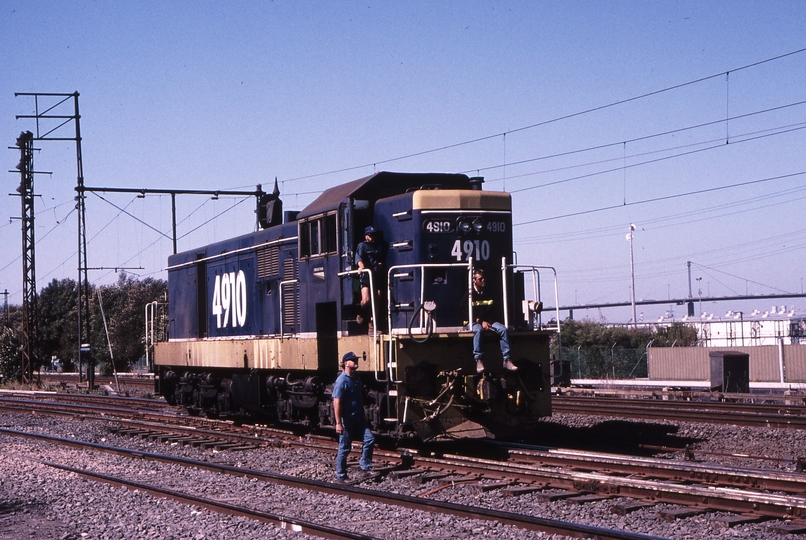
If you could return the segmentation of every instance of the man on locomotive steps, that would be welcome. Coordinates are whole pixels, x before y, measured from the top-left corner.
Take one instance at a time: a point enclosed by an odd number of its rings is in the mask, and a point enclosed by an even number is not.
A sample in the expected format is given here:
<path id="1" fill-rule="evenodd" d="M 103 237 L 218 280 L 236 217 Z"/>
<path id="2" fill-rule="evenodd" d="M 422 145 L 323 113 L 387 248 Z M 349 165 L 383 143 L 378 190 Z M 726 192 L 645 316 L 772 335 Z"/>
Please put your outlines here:
<path id="1" fill-rule="evenodd" d="M 507 328 L 499 322 L 492 321 L 492 317 L 495 311 L 494 298 L 486 291 L 486 282 L 483 268 L 476 268 L 473 273 L 472 308 L 473 323 L 472 328 L 474 332 L 473 343 L 473 351 L 477 373 L 483 373 L 485 369 L 483 361 L 484 337 L 485 331 L 492 330 L 500 336 L 500 347 L 503 358 L 503 366 L 505 370 L 514 371 L 518 369 L 512 362 L 510 356 L 510 348 Z"/>
<path id="2" fill-rule="evenodd" d="M 357 321 L 360 325 L 364 319 L 369 319 L 371 315 L 371 295 L 369 274 L 362 271 L 368 268 L 371 272 L 378 298 L 382 298 L 382 293 L 385 287 L 384 253 L 383 244 L 378 238 L 379 232 L 371 225 L 364 229 L 365 240 L 356 247 L 355 263 L 361 272 L 359 278 L 361 296 L 360 305 L 362 313 L 358 315 Z"/>
<path id="3" fill-rule="evenodd" d="M 336 460 L 336 475 L 338 480 L 347 480 L 347 457 L 351 449 L 351 441 L 363 438 L 362 454 L 359 463 L 361 471 L 367 471 L 371 468 L 374 443 L 374 438 L 367 424 L 364 411 L 362 382 L 357 374 L 358 364 L 358 358 L 352 351 L 345 354 L 342 359 L 343 371 L 336 380 L 332 392 L 336 429 L 339 439 L 339 447 Z"/>

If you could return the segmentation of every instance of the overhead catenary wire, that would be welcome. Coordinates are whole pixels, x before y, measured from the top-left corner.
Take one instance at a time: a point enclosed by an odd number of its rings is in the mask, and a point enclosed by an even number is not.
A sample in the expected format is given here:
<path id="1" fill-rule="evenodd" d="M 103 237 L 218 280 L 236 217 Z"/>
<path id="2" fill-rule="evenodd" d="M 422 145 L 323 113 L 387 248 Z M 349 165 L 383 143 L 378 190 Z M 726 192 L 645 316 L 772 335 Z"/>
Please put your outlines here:
<path id="1" fill-rule="evenodd" d="M 671 215 L 661 216 L 641 222 L 643 230 L 653 230 L 676 226 L 682 221 L 689 225 L 694 223 L 787 204 L 803 200 L 806 196 L 793 198 L 792 195 L 806 190 L 806 185 L 740 200 L 702 208 L 685 212 L 676 212 Z M 576 241 L 583 241 L 615 235 L 621 236 L 623 225 L 619 223 L 612 226 L 570 231 L 533 236 L 522 236 L 515 240 L 515 244 L 525 244 L 529 245 Z M 761 205 L 757 202 L 783 197 L 787 198 L 782 201 Z M 741 206 L 749 207 L 730 211 L 726 211 Z"/>
<path id="2" fill-rule="evenodd" d="M 408 159 L 502 137 L 506 135 L 526 131 L 608 109 L 700 83 L 724 76 L 726 73 L 743 71 L 762 65 L 806 52 L 806 48 L 799 49 L 717 73 L 623 99 L 560 116 L 551 119 L 496 133 L 438 147 L 382 160 L 377 160 L 359 165 L 346 167 L 329 171 L 286 179 L 283 182 L 291 182 L 304 180 L 372 167 L 375 168 L 380 165 Z"/>
<path id="3" fill-rule="evenodd" d="M 783 293 L 790 293 L 793 291 L 788 291 L 775 287 L 747 278 L 742 277 L 728 272 L 700 264 L 692 261 L 692 265 L 705 270 L 709 270 L 735 278 L 758 285 L 773 289 Z"/>
<path id="4" fill-rule="evenodd" d="M 626 204 L 619 204 L 607 206 L 554 216 L 521 222 L 512 225 L 513 227 L 543 222 L 589 214 L 620 208 L 627 206 L 634 206 L 674 199 L 735 188 L 800 176 L 806 174 L 806 171 L 742 182 L 698 190 L 652 198 L 639 201 L 633 201 Z"/>
<path id="5" fill-rule="evenodd" d="M 731 72 L 736 72 L 795 55 L 803 53 L 806 48 L 802 48 L 791 52 L 769 58 L 715 74 L 666 87 L 658 90 L 637 95 L 632 97 L 539 122 L 534 123 L 498 133 L 409 154 L 385 160 L 373 160 L 372 164 L 367 164 L 343 168 L 338 170 L 283 180 L 284 184 L 298 180 L 324 176 L 335 173 L 361 169 L 371 166 L 375 170 L 378 166 L 396 161 L 428 154 L 496 138 L 546 125 L 581 116 L 594 112 L 636 101 L 645 98 L 724 76 Z M 800 101 L 736 116 L 730 117 L 730 107 L 724 110 L 725 117 L 720 119 L 702 123 L 686 128 L 665 131 L 661 133 L 625 139 L 630 143 L 680 132 L 687 129 L 693 129 L 725 123 L 725 132 L 720 145 L 697 150 L 703 152 L 711 150 L 718 151 L 729 138 L 730 145 L 739 144 L 741 135 L 729 134 L 727 123 L 738 119 L 801 105 L 806 102 Z M 531 224 L 550 219 L 554 220 L 638 205 L 675 199 L 681 197 L 721 190 L 748 185 L 747 183 L 736 183 L 729 186 L 723 186 L 680 194 L 671 194 L 666 196 L 638 201 L 628 201 L 625 193 L 625 204 L 613 205 L 581 212 L 555 216 L 542 220 L 533 220 L 515 224 L 515 226 Z M 556 154 L 549 156 L 539 156 L 516 162 L 508 162 L 505 157 L 503 165 L 495 165 L 486 167 L 474 168 L 475 171 L 486 171 L 507 166 L 506 179 L 513 182 L 519 178 L 532 177 L 547 171 L 532 172 L 521 174 L 512 174 L 514 166 L 547 159 L 604 148 L 615 145 L 624 145 L 626 141 L 620 141 Z M 650 160 L 640 164 L 626 164 L 627 155 L 621 157 L 623 165 L 609 171 L 627 171 L 626 166 L 633 168 L 655 162 Z M 181 236 L 183 238 L 216 219 L 211 218 Z M 671 151 L 673 149 L 663 149 L 630 156 L 628 158 L 633 159 L 638 156 Z M 167 234 L 160 232 L 161 227 L 152 227 L 143 220 L 137 220 L 167 238 Z M 532 186 L 512 191 L 516 193 L 530 189 L 536 189 L 549 184 L 538 186 Z M 571 166 L 578 168 L 608 161 L 607 160 Z M 291 195 L 308 195 L 320 193 L 322 191 L 308 191 Z M 159 239 L 137 252 L 140 254 L 158 243 Z M 673 157 L 681 157 L 689 154 L 681 153 Z M 565 179 L 560 182 L 568 182 L 575 179 Z M 608 171 L 602 171 L 594 174 L 604 174 Z M 780 134 L 785 132 L 777 132 L 769 136 Z M 551 169 L 555 172 L 562 169 Z M 672 157 L 665 157 L 662 159 L 671 159 Z M 205 201 L 200 208 L 209 201 Z M 519 239 L 516 243 L 522 243 Z"/>
<path id="6" fill-rule="evenodd" d="M 250 197 L 244 197 L 225 209 L 217 213 L 202 223 L 191 229 L 180 236 L 176 239 L 182 239 L 196 231 L 202 227 L 222 216 L 237 207 L 244 202 L 250 199 Z M 162 235 L 147 246 L 146 246 L 124 261 L 121 265 L 126 265 L 136 258 L 137 258 L 160 241 L 165 239 L 166 235 L 169 239 L 171 238 L 164 233 Z M 92 282 L 100 282 L 111 273 L 107 273 L 100 276 Z M 158 273 L 160 270 L 144 275 L 152 275 Z M 187 220 L 189 216 L 188 216 L 178 223 L 182 223 Z M 199 210 L 207 201 L 205 203 L 199 206 L 194 212 Z M 150 225 L 149 228 L 154 229 Z"/>
<path id="7" fill-rule="evenodd" d="M 794 102 L 739 115 L 729 119 L 720 119 L 696 124 L 679 128 L 613 142 L 606 143 L 521 160 L 507 163 L 509 167 L 570 156 L 647 141 L 653 139 L 674 135 L 726 123 L 729 120 L 734 120 L 744 119 L 759 115 L 778 111 L 806 104 L 806 100 Z M 724 145 L 724 138 L 716 139 L 653 151 L 646 154 L 657 153 L 702 144 L 721 142 L 720 146 Z M 468 173 L 473 172 L 478 173 L 484 171 L 503 168 L 503 164 L 477 168 L 462 172 Z M 622 161 L 628 157 L 637 157 L 624 154 L 620 157 L 602 161 Z M 508 175 L 507 179 L 529 176 L 533 173 L 516 175 Z M 600 161 L 571 166 L 576 167 L 600 163 Z M 763 131 L 770 131 L 794 126 L 782 126 Z"/>

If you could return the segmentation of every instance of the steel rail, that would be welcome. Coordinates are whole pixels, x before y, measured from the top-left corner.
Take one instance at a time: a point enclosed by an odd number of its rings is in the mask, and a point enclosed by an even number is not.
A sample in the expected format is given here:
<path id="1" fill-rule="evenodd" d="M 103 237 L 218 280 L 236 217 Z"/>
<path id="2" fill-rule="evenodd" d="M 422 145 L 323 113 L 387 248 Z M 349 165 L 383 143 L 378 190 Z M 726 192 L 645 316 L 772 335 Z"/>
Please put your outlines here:
<path id="1" fill-rule="evenodd" d="M 750 488 L 760 490 L 781 491 L 794 494 L 806 494 L 806 474 L 795 472 L 786 472 L 722 467 L 709 464 L 685 462 L 673 462 L 661 459 L 630 457 L 573 450 L 555 449 L 544 451 L 532 451 L 520 449 L 508 449 L 511 459 L 521 459 L 529 463 L 578 470 L 590 470 L 594 466 L 599 470 L 605 470 L 612 474 L 627 474 L 683 482 L 692 482 L 721 487 Z"/>
<path id="2" fill-rule="evenodd" d="M 794 403 L 801 399 L 786 399 L 781 396 L 781 400 L 789 403 L 746 403 L 722 397 L 712 396 L 710 400 L 705 398 L 697 399 L 686 399 L 632 398 L 611 395 L 607 396 L 598 395 L 594 396 L 575 396 L 563 395 L 554 397 L 555 401 L 562 403 L 574 403 L 581 404 L 593 402 L 612 404 L 639 405 L 645 405 L 649 407 L 667 407 L 671 406 L 685 410 L 713 410 L 754 414 L 781 414 L 793 416 L 806 416 L 806 403 Z"/>
<path id="3" fill-rule="evenodd" d="M 712 401 L 716 399 L 721 400 L 725 403 L 734 402 L 747 402 L 746 404 L 773 404 L 777 402 L 783 402 L 789 405 L 801 406 L 806 405 L 806 395 L 802 393 L 751 393 L 717 392 L 688 389 L 664 389 L 644 389 L 616 384 L 611 387 L 599 386 L 589 387 L 584 384 L 568 388 L 559 386 L 556 390 L 560 396 L 572 398 L 588 398 L 594 396 L 598 398 L 641 399 L 652 399 L 668 401 Z M 674 381 L 669 381 L 664 384 L 668 385 Z"/>
<path id="4" fill-rule="evenodd" d="M 237 467 L 219 463 L 202 462 L 184 458 L 103 445 L 82 441 L 0 428 L 0 434 L 43 441 L 54 444 L 98 451 L 130 457 L 180 465 L 260 480 L 291 487 L 404 507 L 424 512 L 448 514 L 463 518 L 493 521 L 525 529 L 582 538 L 596 538 L 604 540 L 646 540 L 660 538 L 652 536 L 568 522 L 476 507 L 350 486 Z"/>
<path id="5" fill-rule="evenodd" d="M 298 434 L 277 428 L 235 426 L 232 422 L 195 417 L 166 415 L 138 410 L 109 408 L 77 404 L 61 405 L 48 402 L 0 398 L 0 410 L 22 413 L 34 411 L 39 414 L 47 414 L 60 416 L 79 417 L 83 419 L 110 422 L 136 429 L 153 432 L 154 438 L 191 437 L 204 437 L 225 442 L 236 442 L 261 445 L 315 448 L 328 451 L 336 451 L 337 445 L 332 439 L 310 435 L 301 440 Z M 191 425 L 168 425 L 167 422 L 189 423 Z"/>
<path id="6" fill-rule="evenodd" d="M 166 415 L 140 409 L 111 407 L 107 406 L 99 407 L 94 405 L 74 404 L 63 404 L 23 399 L 0 398 L 0 410 L 17 411 L 26 411 L 35 410 L 43 413 L 67 416 L 73 416 L 78 414 L 95 415 L 103 415 L 102 419 L 109 420 L 114 419 L 108 415 L 146 417 L 153 417 L 157 419 L 165 419 Z"/>
<path id="7" fill-rule="evenodd" d="M 802 492 L 800 479 L 786 473 L 761 473 L 757 471 L 721 469 L 707 466 L 677 465 L 662 467 L 644 466 L 641 479 L 619 477 L 597 472 L 617 469 L 616 474 L 635 474 L 637 470 L 637 459 L 609 455 L 606 460 L 596 454 L 566 451 L 565 454 L 577 454 L 575 461 L 560 461 L 557 456 L 549 467 L 537 467 L 532 463 L 509 463 L 458 456 L 447 456 L 441 459 L 418 457 L 418 466 L 433 470 L 452 471 L 453 475 L 461 471 L 478 479 L 493 477 L 553 487 L 564 487 L 583 491 L 628 496 L 651 501 L 677 503 L 690 506 L 780 518 L 806 517 L 806 496 L 775 496 L 747 490 L 747 486 L 759 489 L 779 489 Z M 325 451 L 335 451 L 334 446 L 323 439 L 318 445 Z M 680 481 L 698 481 L 702 485 L 694 486 L 680 485 Z M 304 441 L 298 441 L 299 446 L 308 446 Z M 393 456 L 390 460 L 403 460 Z M 627 469 L 636 467 L 632 472 Z"/>
<path id="8" fill-rule="evenodd" d="M 802 429 L 806 428 L 806 416 L 768 412 L 754 413 L 749 410 L 741 411 L 720 411 L 718 407 L 710 407 L 706 404 L 687 405 L 671 402 L 659 402 L 652 400 L 619 400 L 607 401 L 596 399 L 578 399 L 554 398 L 552 402 L 553 413 L 565 413 L 589 415 L 684 421 L 727 424 L 751 427 L 760 427 Z"/>
<path id="9" fill-rule="evenodd" d="M 89 479 L 117 486 L 136 489 L 156 495 L 165 496 L 177 501 L 199 506 L 221 514 L 243 517 L 271 524 L 283 529 L 324 538 L 354 540 L 373 540 L 377 537 L 340 529 L 308 521 L 255 510 L 244 506 L 234 505 L 212 499 L 201 497 L 174 490 L 121 478 L 51 462 L 25 457 L 28 459 L 50 467 L 76 474 Z"/>
<path id="10" fill-rule="evenodd" d="M 680 481 L 689 481 L 726 487 L 748 487 L 797 493 L 806 492 L 806 474 L 779 472 L 718 467 L 710 465 L 641 458 L 556 448 L 524 448 L 519 445 L 510 446 L 503 444 L 510 456 L 549 466 L 575 470 L 605 470 L 612 473 L 641 475 Z M 277 430 L 249 429 L 242 433 L 233 433 L 236 427 L 224 422 L 220 427 L 228 430 L 165 425 L 165 417 L 159 416 L 156 421 L 129 419 L 114 419 L 118 423 L 136 431 L 129 435 L 150 435 L 154 438 L 168 440 L 187 437 L 213 439 L 226 443 L 236 443 L 310 448 L 334 453 L 336 445 L 332 438 L 310 435 L 302 440 L 292 432 Z M 452 466 L 462 468 L 473 474 L 484 474 L 484 469 L 467 465 L 473 463 L 471 458 L 456 456 L 449 460 L 417 457 L 422 465 L 440 469 Z M 379 450 L 376 455 L 391 461 L 401 461 L 398 454 Z M 61 414 L 70 414 L 70 410 L 38 408 L 38 412 Z M 97 415 L 88 418 L 111 421 L 107 415 Z M 42 402 L 26 402 L 23 407 L 27 412 L 29 404 L 42 406 Z M 78 410 L 83 413 L 87 412 L 86 406 L 78 406 Z M 498 466 L 508 466 L 499 462 L 491 461 Z M 502 445 L 490 442 L 494 446 Z M 684 451 L 680 448 L 674 451 Z"/>
<path id="11" fill-rule="evenodd" d="M 786 519 L 806 517 L 806 495 L 783 495 L 719 485 L 690 485 L 666 479 L 613 476 L 602 472 L 568 471 L 554 467 L 538 467 L 529 463 L 512 464 L 459 456 L 447 456 L 442 459 L 429 458 L 433 466 L 439 463 L 445 468 L 451 468 L 478 475 L 481 470 L 488 475 L 497 473 L 500 477 L 515 478 L 518 482 L 539 484 L 545 487 L 560 487 L 584 493 L 601 493 L 613 496 L 624 496 L 659 503 L 681 504 L 685 506 L 733 512 L 747 515 Z M 592 460 L 588 469 L 595 470 L 598 464 Z M 462 459 L 466 463 L 463 468 L 460 464 Z"/>

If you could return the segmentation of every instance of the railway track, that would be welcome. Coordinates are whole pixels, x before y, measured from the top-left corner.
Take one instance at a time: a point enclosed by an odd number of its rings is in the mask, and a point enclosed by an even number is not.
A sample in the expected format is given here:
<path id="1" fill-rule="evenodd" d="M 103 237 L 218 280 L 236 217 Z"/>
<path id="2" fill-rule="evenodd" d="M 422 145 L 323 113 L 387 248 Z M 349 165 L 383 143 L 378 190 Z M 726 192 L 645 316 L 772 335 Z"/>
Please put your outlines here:
<path id="1" fill-rule="evenodd" d="M 584 538 L 619 539 L 644 539 L 655 538 L 650 536 L 513 513 L 386 492 L 360 487 L 313 480 L 204 461 L 200 461 L 168 455 L 97 444 L 89 442 L 5 429 L 0 429 L 0 434 L 36 440 L 53 444 L 125 456 L 135 459 L 144 459 L 216 472 L 236 476 L 245 476 L 256 480 L 356 499 L 360 499 L 427 512 L 447 514 L 464 518 L 491 520 L 528 530 Z M 145 490 L 207 507 L 219 511 L 264 520 L 274 520 L 279 523 L 299 527 L 300 531 L 327 537 L 348 538 L 368 538 L 348 531 L 337 531 L 309 521 L 263 513 L 245 506 L 224 504 L 214 500 L 201 498 L 185 492 L 179 492 L 153 485 L 46 461 L 46 465 L 79 474 L 102 481 Z M 387 474 L 400 468 L 393 466 L 376 474 Z"/>
<path id="2" fill-rule="evenodd" d="M 375 480 L 387 477 L 421 484 L 437 482 L 436 491 L 457 485 L 478 494 L 496 490 L 504 496 L 516 497 L 529 494 L 546 501 L 564 501 L 582 504 L 626 497 L 635 502 L 615 502 L 610 509 L 615 513 L 626 513 L 662 503 L 681 506 L 677 511 L 664 514 L 669 519 L 719 511 L 734 513 L 731 523 L 775 519 L 795 520 L 789 530 L 798 530 L 806 516 L 806 475 L 799 471 L 786 472 L 736 468 L 655 458 L 640 458 L 571 450 L 498 445 L 498 451 L 505 453 L 505 459 L 482 459 L 459 455 L 416 456 L 381 450 L 375 456 L 385 464 L 375 474 Z M 196 426 L 169 426 L 164 415 L 161 420 L 115 419 L 110 432 L 172 444 L 181 444 L 233 451 L 252 449 L 262 446 L 293 446 L 334 453 L 337 446 L 332 438 L 312 435 L 304 437 L 288 432 L 251 426 L 240 428 L 218 421 L 205 420 L 206 430 Z M 203 420 L 196 418 L 175 418 L 179 422 Z M 94 417 L 109 421 L 109 417 Z"/>
<path id="3" fill-rule="evenodd" d="M 798 429 L 806 429 L 806 404 L 752 404 L 717 401 L 697 401 L 642 399 L 625 399 L 613 397 L 598 397 L 554 396 L 552 403 L 553 412 L 587 415 L 610 416 L 622 418 L 638 418 L 648 420 L 663 420 L 729 424 L 753 427 L 764 427 Z"/>

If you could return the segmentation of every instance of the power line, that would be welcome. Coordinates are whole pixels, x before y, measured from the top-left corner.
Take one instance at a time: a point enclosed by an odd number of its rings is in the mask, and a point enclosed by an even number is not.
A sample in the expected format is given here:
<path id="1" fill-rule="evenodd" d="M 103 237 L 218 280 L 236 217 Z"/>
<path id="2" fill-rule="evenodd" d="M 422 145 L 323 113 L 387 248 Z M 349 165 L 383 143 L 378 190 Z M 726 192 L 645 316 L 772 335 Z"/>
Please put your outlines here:
<path id="1" fill-rule="evenodd" d="M 640 205 L 674 199 L 706 193 L 719 191 L 777 180 L 794 177 L 806 174 L 806 171 L 777 176 L 756 180 L 709 188 L 684 193 L 653 198 L 621 204 L 613 205 L 592 209 L 561 215 L 538 219 L 513 224 L 513 226 L 519 226 L 565 218 L 601 212 L 614 209 Z"/>
<path id="2" fill-rule="evenodd" d="M 629 165 L 612 168 L 545 183 L 537 185 L 510 191 L 510 193 L 517 193 L 556 185 L 619 171 L 636 168 L 646 165 L 695 154 L 707 151 L 727 147 L 724 143 L 720 142 L 711 146 L 674 154 L 670 156 L 666 156 L 654 159 L 647 160 Z M 797 124 L 793 127 L 772 133 L 766 133 L 763 135 L 749 136 L 743 139 L 730 143 L 733 145 L 791 132 L 806 129 L 806 123 L 801 124 Z M 707 143 L 700 143 L 693 145 L 707 144 Z"/>
<path id="3" fill-rule="evenodd" d="M 745 65 L 726 71 L 685 82 L 617 101 L 520 127 L 490 135 L 480 137 L 427 150 L 412 153 L 397 157 L 329 171 L 283 180 L 289 182 L 314 178 L 351 171 L 393 162 L 438 152 L 484 141 L 544 126 L 622 105 L 710 80 L 731 73 L 745 70 L 805 52 L 806 48 L 802 48 L 797 50 Z"/>
<path id="4" fill-rule="evenodd" d="M 688 225 L 694 223 L 715 219 L 723 217 L 795 202 L 803 199 L 804 197 L 791 198 L 792 194 L 806 190 L 806 186 L 797 187 L 746 199 L 689 211 L 642 221 L 642 230 L 655 230 L 675 226 L 681 221 Z M 620 235 L 624 224 L 617 224 L 612 226 L 581 230 L 545 235 L 521 237 L 514 242 L 517 244 L 539 244 L 586 240 L 606 237 L 616 234 Z M 784 201 L 727 212 L 717 212 L 720 211 L 757 203 L 769 199 L 784 197 L 789 197 Z M 691 219 L 704 214 L 704 218 Z"/>
<path id="5" fill-rule="evenodd" d="M 707 269 L 716 272 L 757 285 L 778 291 L 783 293 L 787 293 L 791 292 L 779 288 L 768 285 L 746 278 L 729 273 L 715 268 L 710 267 L 694 262 L 691 263 L 702 269 Z"/>
<path id="6" fill-rule="evenodd" d="M 146 222 L 117 205 L 108 200 L 94 191 L 89 191 L 94 195 L 103 201 L 112 206 L 133 219 L 146 227 L 163 236 L 169 239 L 172 238 L 167 234 L 162 232 Z"/>
<path id="7" fill-rule="evenodd" d="M 595 151 L 606 149 L 676 134 L 712 126 L 728 122 L 777 111 L 806 104 L 805 100 L 731 117 L 702 123 L 624 140 L 597 145 L 523 160 L 504 164 L 471 169 L 463 172 L 468 173 L 514 166 Z M 723 136 L 718 139 L 649 152 L 655 153 L 704 144 L 718 140 L 724 142 Z M 550 172 L 589 165 L 613 161 L 624 161 L 625 155 L 621 157 L 564 168 L 554 169 Z M 507 179 L 529 176 L 535 173 L 516 175 L 508 175 Z M 781 126 L 771 129 L 782 129 L 789 126 Z M 637 156 L 632 154 L 631 159 Z"/>

